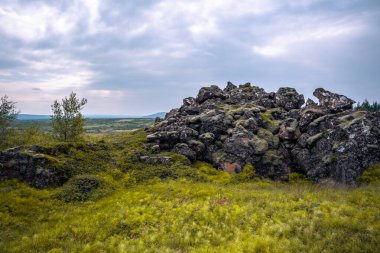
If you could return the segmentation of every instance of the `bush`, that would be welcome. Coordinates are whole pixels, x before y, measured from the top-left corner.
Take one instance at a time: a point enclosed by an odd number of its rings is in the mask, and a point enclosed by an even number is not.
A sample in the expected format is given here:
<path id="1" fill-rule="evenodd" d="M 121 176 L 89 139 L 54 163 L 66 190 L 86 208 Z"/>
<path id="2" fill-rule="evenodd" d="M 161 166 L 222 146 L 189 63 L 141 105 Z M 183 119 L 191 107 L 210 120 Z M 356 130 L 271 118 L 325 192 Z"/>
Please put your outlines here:
<path id="1" fill-rule="evenodd" d="M 160 164 L 153 164 L 153 165 L 141 163 L 137 164 L 131 169 L 129 170 L 132 176 L 139 182 L 143 182 L 150 179 L 154 178 L 167 179 L 176 179 L 181 178 L 198 179 L 198 175 L 195 169 L 189 166 L 184 165 L 179 162 L 175 162 L 172 166 L 168 166 Z"/>
<path id="2" fill-rule="evenodd" d="M 232 177 L 229 173 L 219 170 L 215 168 L 210 164 L 205 162 L 195 162 L 194 165 L 197 169 L 197 172 L 199 176 L 198 180 L 200 181 L 207 182 L 221 183 L 226 184 L 230 182 Z"/>
<path id="3" fill-rule="evenodd" d="M 235 182 L 247 182 L 251 181 L 256 177 L 256 173 L 252 165 L 250 164 L 246 164 L 243 169 L 240 173 L 234 175 L 233 180 Z"/>
<path id="4" fill-rule="evenodd" d="M 359 181 L 363 183 L 380 183 L 380 163 L 378 163 L 374 165 L 367 168 L 359 178 Z"/>
<path id="5" fill-rule="evenodd" d="M 80 175 L 71 179 L 63 186 L 59 196 L 62 200 L 66 202 L 77 201 L 85 201 L 91 199 L 98 199 L 108 194 L 108 188 L 104 181 L 100 177 L 92 175 Z"/>
<path id="6" fill-rule="evenodd" d="M 288 181 L 291 182 L 303 182 L 307 180 L 305 175 L 298 173 L 292 172 L 294 173 L 289 173 L 288 176 Z"/>

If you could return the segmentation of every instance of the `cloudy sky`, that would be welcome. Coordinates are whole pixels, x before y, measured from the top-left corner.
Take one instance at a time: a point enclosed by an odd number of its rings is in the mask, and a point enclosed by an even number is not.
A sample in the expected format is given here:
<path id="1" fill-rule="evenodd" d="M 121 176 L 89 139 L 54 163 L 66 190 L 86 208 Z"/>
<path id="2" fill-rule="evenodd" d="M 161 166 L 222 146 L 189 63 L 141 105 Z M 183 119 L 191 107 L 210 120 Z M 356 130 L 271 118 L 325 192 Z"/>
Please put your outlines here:
<path id="1" fill-rule="evenodd" d="M 181 104 L 183 97 L 195 96 L 200 87 L 215 84 L 224 87 L 228 80 L 236 84 L 248 82 L 264 88 L 268 91 L 275 91 L 282 86 L 290 86 L 309 97 L 315 88 L 322 87 L 348 96 L 358 101 L 367 98 L 371 101 L 380 100 L 380 0 L 374 0 L 218 0 L 133 0 L 127 1 L 107 0 L 0 0 L 0 96 L 7 94 L 18 106 L 22 113 L 49 114 L 51 102 L 74 91 L 90 100 L 85 109 L 86 114 L 130 114 L 139 115 L 168 110 Z"/>

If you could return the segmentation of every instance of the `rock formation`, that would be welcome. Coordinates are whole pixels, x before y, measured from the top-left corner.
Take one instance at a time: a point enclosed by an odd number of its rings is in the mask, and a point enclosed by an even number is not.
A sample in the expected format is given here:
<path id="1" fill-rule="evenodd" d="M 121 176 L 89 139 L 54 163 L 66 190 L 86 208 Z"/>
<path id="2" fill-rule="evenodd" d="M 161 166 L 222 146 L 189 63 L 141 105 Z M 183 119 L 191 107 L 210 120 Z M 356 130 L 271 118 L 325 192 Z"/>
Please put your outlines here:
<path id="1" fill-rule="evenodd" d="M 29 184 L 30 185 L 37 188 L 44 188 L 57 186 L 61 185 L 68 180 L 70 176 L 67 170 L 66 170 L 59 165 L 56 159 L 47 155 L 34 152 L 35 145 L 28 148 L 22 146 L 10 149 L 0 153 L 0 179 L 18 179 Z"/>
<path id="2" fill-rule="evenodd" d="M 346 183 L 353 183 L 365 168 L 376 162 L 380 161 L 380 113 L 373 113 L 351 110 L 354 101 L 344 96 L 333 93 L 320 88 L 313 93 L 319 99 L 319 104 L 309 99 L 304 107 L 304 96 L 300 94 L 293 88 L 281 88 L 276 92 L 267 93 L 264 89 L 246 84 L 238 87 L 229 82 L 224 90 L 215 85 L 201 88 L 196 98 L 184 98 L 182 107 L 169 111 L 163 120 L 157 120 L 154 126 L 148 130 L 147 142 L 154 152 L 161 150 L 170 150 L 184 155 L 191 160 L 201 160 L 209 162 L 221 169 L 231 173 L 240 172 L 245 164 L 252 164 L 258 175 L 275 179 L 286 179 L 289 172 L 296 172 L 306 174 L 309 179 L 318 182 L 325 179 L 331 179 L 337 182 Z"/>

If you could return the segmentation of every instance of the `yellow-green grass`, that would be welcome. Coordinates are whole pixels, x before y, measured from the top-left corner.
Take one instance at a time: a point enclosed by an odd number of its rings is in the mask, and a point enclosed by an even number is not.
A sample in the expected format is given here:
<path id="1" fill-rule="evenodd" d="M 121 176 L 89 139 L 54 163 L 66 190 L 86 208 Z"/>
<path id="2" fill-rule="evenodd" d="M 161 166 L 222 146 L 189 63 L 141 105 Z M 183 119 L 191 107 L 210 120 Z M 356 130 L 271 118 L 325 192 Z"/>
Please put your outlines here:
<path id="1" fill-rule="evenodd" d="M 151 179 L 139 184 L 128 174 L 116 172 L 97 175 L 112 186 L 113 192 L 104 197 L 85 201 L 65 202 L 59 198 L 62 188 L 46 190 L 37 190 L 14 180 L 0 181 L 0 252 L 193 252 L 378 252 L 380 243 L 380 189 L 378 184 L 365 185 L 358 188 L 314 184 L 302 182 L 286 183 L 259 180 L 245 183 L 225 183 L 222 179 L 215 182 L 197 182 L 184 179 L 170 180 Z"/>

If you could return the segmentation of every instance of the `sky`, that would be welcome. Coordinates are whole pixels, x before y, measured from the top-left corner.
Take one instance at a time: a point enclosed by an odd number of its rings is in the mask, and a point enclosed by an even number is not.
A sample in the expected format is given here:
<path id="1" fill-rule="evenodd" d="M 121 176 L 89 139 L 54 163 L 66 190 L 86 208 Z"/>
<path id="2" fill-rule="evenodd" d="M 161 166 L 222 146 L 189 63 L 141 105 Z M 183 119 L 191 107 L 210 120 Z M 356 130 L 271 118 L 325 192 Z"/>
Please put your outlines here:
<path id="1" fill-rule="evenodd" d="M 357 101 L 380 101 L 380 0 L 374 0 L 207 0 L 133 0 L 129 1 L 105 0 L 0 0 L 0 96 L 7 95 L 24 114 L 50 114 L 52 101 L 68 96 L 71 91 L 89 100 L 83 112 L 87 114 L 142 115 L 168 110 L 180 106 L 184 97 L 195 96 L 201 87 L 215 84 L 223 88 L 229 80 L 237 85 L 249 82 L 268 91 L 276 91 L 280 87 L 293 87 L 310 99 L 314 89 L 320 87 L 345 95 Z"/>

